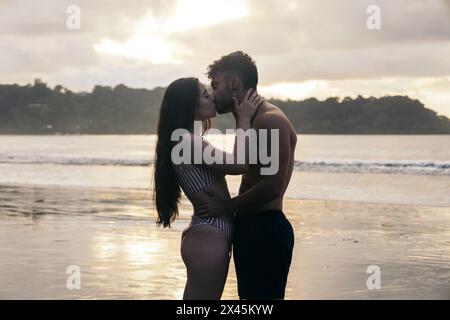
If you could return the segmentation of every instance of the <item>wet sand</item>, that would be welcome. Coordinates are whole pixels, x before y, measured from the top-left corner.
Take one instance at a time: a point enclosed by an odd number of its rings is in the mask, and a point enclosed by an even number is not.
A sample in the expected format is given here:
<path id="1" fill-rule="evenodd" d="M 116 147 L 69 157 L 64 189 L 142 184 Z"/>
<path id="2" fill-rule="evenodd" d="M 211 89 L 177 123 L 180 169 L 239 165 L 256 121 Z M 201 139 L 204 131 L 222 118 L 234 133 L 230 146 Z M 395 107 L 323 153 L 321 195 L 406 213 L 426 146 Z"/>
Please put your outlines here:
<path id="1" fill-rule="evenodd" d="M 152 211 L 151 192 L 147 190 L 41 187 L 5 185 L 0 187 L 0 299 L 181 299 L 185 282 L 185 269 L 179 253 L 181 231 L 189 223 L 190 205 L 184 200 L 181 206 L 181 216 L 171 229 L 157 229 Z M 323 200 L 296 200 L 286 199 L 284 211 L 294 227 L 295 246 L 286 295 L 286 299 L 450 299 L 450 207 L 434 207 Z M 70 290 L 66 288 L 67 268 L 72 264 L 81 268 L 81 290 Z M 369 290 L 365 283 L 370 275 L 365 272 L 369 265 L 378 265 L 381 271 L 381 289 Z M 223 299 L 237 299 L 236 279 L 232 262 Z"/>

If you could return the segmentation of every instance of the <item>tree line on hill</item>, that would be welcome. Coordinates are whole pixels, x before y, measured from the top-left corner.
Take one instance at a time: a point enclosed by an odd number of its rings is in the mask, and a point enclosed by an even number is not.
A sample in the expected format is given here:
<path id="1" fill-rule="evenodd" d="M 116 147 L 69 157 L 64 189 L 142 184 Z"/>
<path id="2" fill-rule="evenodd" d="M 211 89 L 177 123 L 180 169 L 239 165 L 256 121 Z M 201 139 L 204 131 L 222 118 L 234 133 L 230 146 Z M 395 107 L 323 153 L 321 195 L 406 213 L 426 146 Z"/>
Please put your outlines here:
<path id="1" fill-rule="evenodd" d="M 130 88 L 122 84 L 113 87 L 96 85 L 91 92 L 76 93 L 59 85 L 52 88 L 37 78 L 33 85 L 0 85 L 0 134 L 152 134 L 156 132 L 160 105 L 166 88 L 158 87 L 151 90 Z M 420 101 L 404 96 L 388 96 L 377 98 L 359 96 L 355 98 L 346 97 L 342 99 L 332 97 L 322 101 L 312 98 L 301 101 L 287 100 L 270 100 L 288 116 L 298 133 L 307 134 L 450 134 L 450 120 L 423 105 Z M 235 128 L 232 115 L 220 115 L 213 120 L 213 126 L 220 129 Z"/>

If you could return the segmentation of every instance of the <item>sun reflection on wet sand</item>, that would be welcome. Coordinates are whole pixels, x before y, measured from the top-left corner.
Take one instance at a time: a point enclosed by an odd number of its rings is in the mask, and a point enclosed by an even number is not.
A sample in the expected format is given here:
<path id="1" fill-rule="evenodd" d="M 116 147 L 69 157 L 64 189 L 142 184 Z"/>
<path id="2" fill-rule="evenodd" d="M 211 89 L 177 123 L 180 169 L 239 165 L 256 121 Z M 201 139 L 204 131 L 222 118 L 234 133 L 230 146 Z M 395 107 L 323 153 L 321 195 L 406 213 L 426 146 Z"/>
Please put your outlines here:
<path id="1" fill-rule="evenodd" d="M 181 231 L 189 223 L 190 207 L 183 199 L 181 216 L 170 229 L 157 228 L 151 213 L 151 198 L 148 191 L 120 191 L 95 189 L 83 190 L 73 189 L 14 187 L 2 187 L 0 193 L 3 203 L 0 222 L 0 298 L 7 299 L 181 299 L 186 281 L 186 270 L 180 255 Z M 285 212 L 295 231 L 295 248 L 285 299 L 343 298 L 350 299 L 411 298 L 450 298 L 450 211 L 445 208 L 314 200 L 285 200 Z M 381 290 L 367 290 L 366 285 L 366 268 L 370 265 L 380 265 L 383 277 Z M 78 265 L 82 273 L 82 290 L 68 290 L 66 286 L 68 265 Z M 238 299 L 233 260 L 231 260 L 229 274 L 223 295 L 223 299 Z"/>

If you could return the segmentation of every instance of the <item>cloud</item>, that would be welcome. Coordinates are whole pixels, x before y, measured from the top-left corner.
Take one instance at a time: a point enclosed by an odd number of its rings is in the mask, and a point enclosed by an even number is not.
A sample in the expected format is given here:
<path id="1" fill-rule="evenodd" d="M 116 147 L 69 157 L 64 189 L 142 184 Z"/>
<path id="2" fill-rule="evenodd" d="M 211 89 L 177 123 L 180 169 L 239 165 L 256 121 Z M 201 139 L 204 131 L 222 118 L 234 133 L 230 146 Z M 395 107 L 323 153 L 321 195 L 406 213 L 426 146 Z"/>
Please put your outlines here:
<path id="1" fill-rule="evenodd" d="M 265 86 L 259 87 L 259 92 L 268 98 L 302 100 L 313 97 L 323 100 L 333 96 L 343 98 L 347 96 L 355 98 L 359 95 L 366 97 L 373 96 L 378 97 L 388 95 L 406 95 L 414 99 L 418 99 L 428 108 L 432 109 L 440 114 L 450 116 L 450 108 L 450 77 L 419 78 L 401 77 L 393 78 L 365 79 L 329 80 L 313 80 L 297 83 L 283 83 L 270 86 Z"/>
<path id="2" fill-rule="evenodd" d="M 162 18 L 169 15 L 175 4 L 175 0 L 133 0 L 125 4 L 121 1 L 113 0 L 104 0 L 98 1 L 80 0 L 76 1 L 68 0 L 50 0 L 46 1 L 41 5 L 31 4 L 29 0 L 2 0 L 0 16 L 0 34 L 5 34 L 28 37 L 33 36 L 43 36 L 50 37 L 56 34 L 67 34 L 66 21 L 68 16 L 67 9 L 69 6 L 74 4 L 80 7 L 82 19 L 82 29 L 77 33 L 88 33 L 94 35 L 109 35 L 115 37 L 121 37 L 130 36 L 133 32 L 135 24 L 146 15 L 149 11 Z"/>
<path id="3" fill-rule="evenodd" d="M 350 0 L 346 1 L 324 0 L 309 1 L 305 0 L 235 0 L 226 3 L 200 0 L 190 2 L 190 15 L 180 13 L 181 0 L 135 0 L 128 2 L 110 0 L 98 1 L 80 0 L 76 2 L 81 7 L 82 29 L 70 31 L 66 28 L 67 6 L 75 2 L 69 0 L 49 0 L 33 6 L 26 0 L 1 0 L 0 5 L 0 83 L 29 82 L 38 76 L 54 84 L 59 83 L 74 89 L 88 90 L 95 84 L 125 84 L 142 87 L 163 85 L 180 76 L 198 76 L 204 81 L 208 80 L 202 75 L 211 62 L 223 55 L 236 50 L 246 51 L 256 60 L 260 73 L 260 84 L 267 87 L 282 83 L 298 83 L 312 81 L 327 81 L 341 90 L 350 90 L 350 87 L 336 86 L 340 81 L 374 82 L 383 79 L 440 79 L 450 76 L 450 0 L 396 0 Z M 369 5 L 378 5 L 381 10 L 381 30 L 367 30 L 366 23 L 368 16 L 366 10 Z M 220 20 L 221 14 L 232 12 L 239 7 L 247 13 Z M 108 50 L 97 50 L 105 41 L 117 49 L 115 55 L 107 54 Z M 386 80 L 386 87 L 393 84 Z M 422 90 L 431 90 L 429 85 Z M 217 17 L 213 22 L 209 17 Z M 333 93 L 332 87 L 326 89 Z"/>
<path id="4" fill-rule="evenodd" d="M 313 3 L 304 1 L 290 2 L 296 5 L 291 8 L 283 1 L 249 1 L 251 14 L 248 18 L 226 23 L 198 32 L 186 32 L 173 35 L 172 40 L 190 47 L 194 52 L 191 56 L 208 58 L 212 55 L 218 56 L 239 49 L 253 53 L 260 66 L 268 73 L 267 80 L 271 82 L 280 81 L 280 77 L 289 77 L 288 81 L 319 78 L 374 77 L 393 75 L 439 75 L 450 72 L 447 55 L 450 38 L 450 19 L 443 9 L 443 3 L 439 1 L 427 1 L 425 6 L 419 1 L 413 6 L 410 1 L 377 1 L 382 11 L 382 30 L 372 32 L 366 28 L 366 7 L 374 1 L 317 1 Z"/>

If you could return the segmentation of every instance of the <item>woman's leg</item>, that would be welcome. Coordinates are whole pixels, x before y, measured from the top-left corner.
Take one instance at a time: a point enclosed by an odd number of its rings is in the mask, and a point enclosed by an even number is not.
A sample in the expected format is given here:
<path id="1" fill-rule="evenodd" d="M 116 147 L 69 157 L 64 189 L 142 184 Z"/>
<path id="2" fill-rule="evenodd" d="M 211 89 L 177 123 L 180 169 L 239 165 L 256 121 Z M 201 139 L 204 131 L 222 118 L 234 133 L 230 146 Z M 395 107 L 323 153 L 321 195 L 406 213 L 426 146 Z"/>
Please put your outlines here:
<path id="1" fill-rule="evenodd" d="M 227 236 L 224 232 L 213 226 L 205 224 L 196 226 L 189 230 L 183 238 L 181 246 L 181 254 L 184 262 L 187 268 L 187 281 L 184 293 L 183 299 L 188 300 L 198 299 L 199 300 L 219 300 L 222 295 L 228 271 L 230 257 L 229 253 L 230 247 Z"/>

